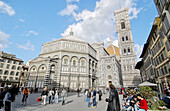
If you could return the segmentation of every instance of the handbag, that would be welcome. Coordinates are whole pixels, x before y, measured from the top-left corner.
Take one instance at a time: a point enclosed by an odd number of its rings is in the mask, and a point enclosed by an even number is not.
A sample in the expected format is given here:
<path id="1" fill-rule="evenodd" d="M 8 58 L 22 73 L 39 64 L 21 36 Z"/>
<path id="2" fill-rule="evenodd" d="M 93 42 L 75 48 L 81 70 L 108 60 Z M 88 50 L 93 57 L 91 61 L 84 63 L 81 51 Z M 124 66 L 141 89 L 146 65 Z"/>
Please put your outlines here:
<path id="1" fill-rule="evenodd" d="M 41 97 L 38 97 L 37 102 L 39 102 L 43 99 Z"/>

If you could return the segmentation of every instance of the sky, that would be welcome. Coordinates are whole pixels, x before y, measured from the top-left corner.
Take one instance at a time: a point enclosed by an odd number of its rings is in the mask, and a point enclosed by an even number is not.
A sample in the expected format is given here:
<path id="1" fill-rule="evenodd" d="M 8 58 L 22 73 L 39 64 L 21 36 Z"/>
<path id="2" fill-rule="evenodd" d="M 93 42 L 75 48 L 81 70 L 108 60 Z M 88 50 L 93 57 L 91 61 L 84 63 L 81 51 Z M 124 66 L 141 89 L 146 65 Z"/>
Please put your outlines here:
<path id="1" fill-rule="evenodd" d="M 97 42 L 104 42 L 106 48 L 108 44 L 108 39 L 110 37 L 116 47 L 118 44 L 116 30 L 115 20 L 113 12 L 121 8 L 128 7 L 129 11 L 130 21 L 132 32 L 137 57 L 138 59 L 142 51 L 143 46 L 147 39 L 151 29 L 154 19 L 154 18 L 158 16 L 156 8 L 153 0 L 0 0 L 0 51 L 2 51 L 16 55 L 16 57 L 22 59 L 25 63 L 30 60 L 36 58 L 41 52 L 42 44 L 62 37 L 68 35 L 71 28 L 73 27 L 74 35 L 90 43 Z"/>

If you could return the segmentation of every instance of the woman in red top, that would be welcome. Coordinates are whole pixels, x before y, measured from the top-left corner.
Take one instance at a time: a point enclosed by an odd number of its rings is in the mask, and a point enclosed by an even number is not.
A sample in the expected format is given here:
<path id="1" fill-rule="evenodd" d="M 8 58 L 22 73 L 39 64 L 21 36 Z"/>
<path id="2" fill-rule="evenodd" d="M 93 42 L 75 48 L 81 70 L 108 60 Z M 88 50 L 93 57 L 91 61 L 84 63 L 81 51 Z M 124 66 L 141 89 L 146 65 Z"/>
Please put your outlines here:
<path id="1" fill-rule="evenodd" d="M 140 101 L 140 103 L 135 105 L 135 111 L 147 111 L 148 107 L 147 105 L 147 101 L 143 98 L 142 97 L 140 94 L 137 94 L 137 97 Z"/>

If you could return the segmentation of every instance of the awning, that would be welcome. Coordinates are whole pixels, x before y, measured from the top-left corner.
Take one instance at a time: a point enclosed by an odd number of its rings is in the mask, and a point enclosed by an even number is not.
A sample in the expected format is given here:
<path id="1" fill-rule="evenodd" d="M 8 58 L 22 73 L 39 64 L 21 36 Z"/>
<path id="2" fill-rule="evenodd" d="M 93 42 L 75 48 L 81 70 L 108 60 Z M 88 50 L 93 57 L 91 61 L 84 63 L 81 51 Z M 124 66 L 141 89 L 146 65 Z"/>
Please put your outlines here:
<path id="1" fill-rule="evenodd" d="M 144 82 L 138 85 L 139 86 L 157 86 L 157 84 L 152 83 L 145 81 L 147 82 Z"/>

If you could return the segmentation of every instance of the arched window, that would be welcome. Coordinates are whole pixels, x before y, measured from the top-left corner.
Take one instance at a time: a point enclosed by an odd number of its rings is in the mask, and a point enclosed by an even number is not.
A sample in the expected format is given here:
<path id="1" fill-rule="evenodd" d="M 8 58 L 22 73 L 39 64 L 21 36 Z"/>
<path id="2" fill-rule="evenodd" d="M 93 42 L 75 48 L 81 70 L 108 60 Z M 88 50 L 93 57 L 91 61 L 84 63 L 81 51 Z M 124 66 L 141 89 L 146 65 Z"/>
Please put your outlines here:
<path id="1" fill-rule="evenodd" d="M 75 67 L 76 63 L 76 60 L 73 60 L 73 64 Z"/>
<path id="2" fill-rule="evenodd" d="M 122 41 L 124 41 L 124 37 L 122 37 Z"/>
<path id="3" fill-rule="evenodd" d="M 11 71 L 10 75 L 14 75 L 14 71 Z"/>
<path id="4" fill-rule="evenodd" d="M 85 61 L 83 59 L 81 62 L 81 66 L 84 66 L 85 65 Z"/>
<path id="5" fill-rule="evenodd" d="M 128 53 L 130 53 L 130 48 L 128 48 Z"/>
<path id="6" fill-rule="evenodd" d="M 68 59 L 64 59 L 64 65 L 67 65 L 68 63 Z"/>
<path id="7" fill-rule="evenodd" d="M 20 70 L 20 67 L 18 67 L 17 70 Z"/>
<path id="8" fill-rule="evenodd" d="M 128 41 L 128 36 L 126 36 L 126 41 Z"/>
<path id="9" fill-rule="evenodd" d="M 16 72 L 16 76 L 20 75 L 19 74 L 19 72 Z"/>
<path id="10" fill-rule="evenodd" d="M 124 29 L 125 27 L 125 23 L 123 22 L 121 22 L 121 29 Z"/>
<path id="11" fill-rule="evenodd" d="M 4 73 L 4 75 L 8 75 L 8 71 L 6 70 Z"/>
<path id="12" fill-rule="evenodd" d="M 126 49 L 124 49 L 124 53 L 126 53 Z"/>
<path id="13" fill-rule="evenodd" d="M 13 64 L 12 69 L 16 69 L 16 65 L 15 67 Z"/>

